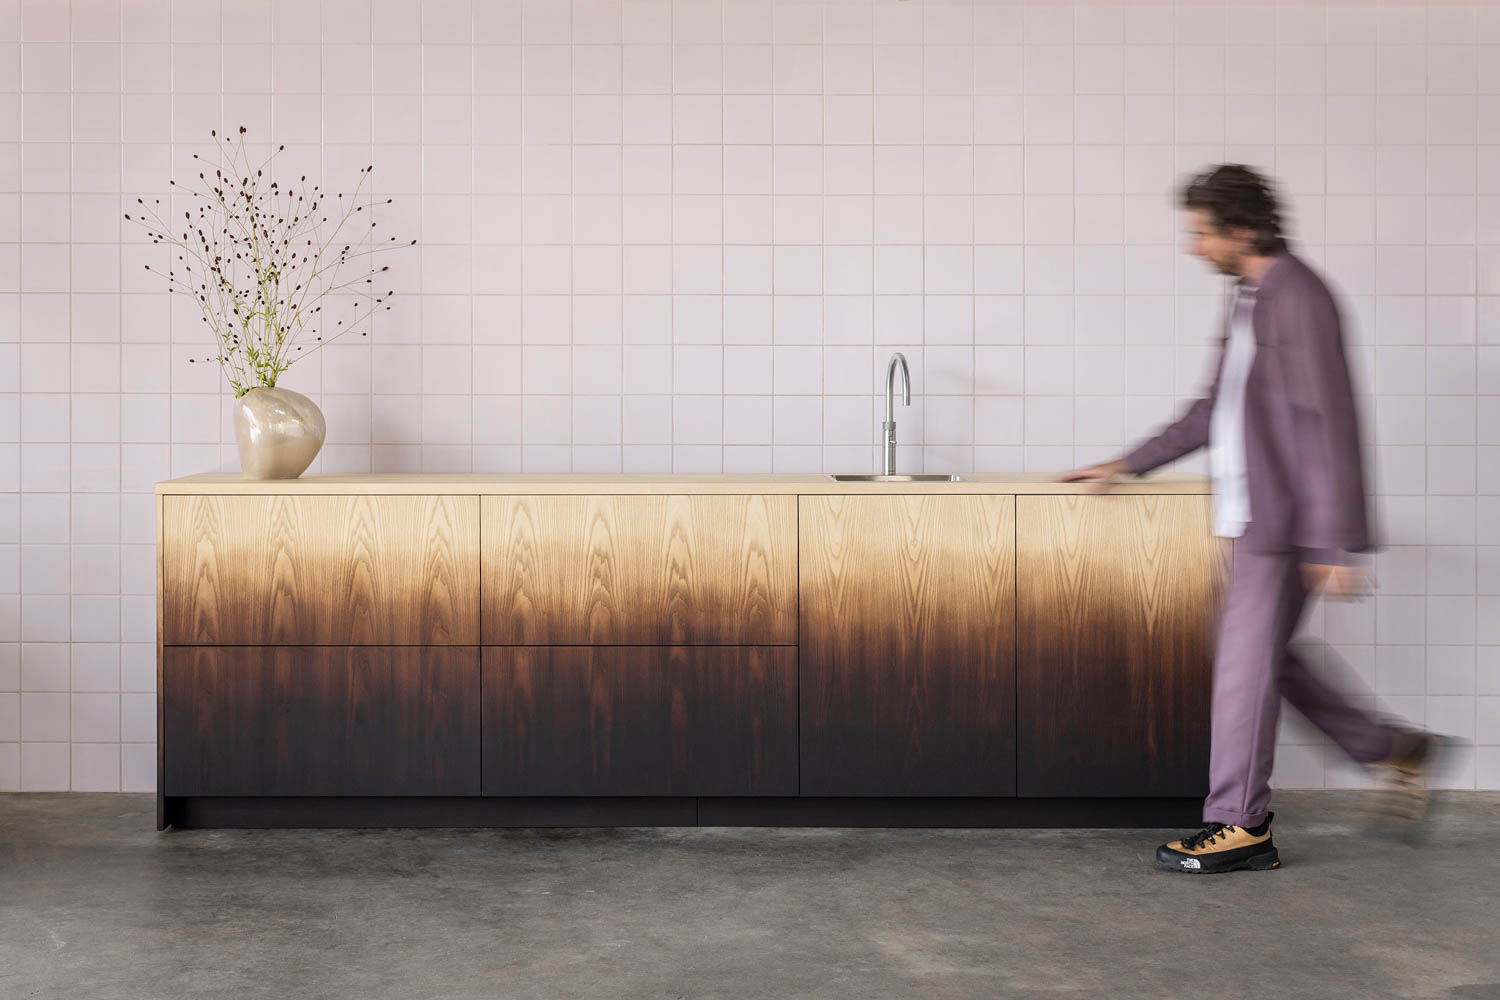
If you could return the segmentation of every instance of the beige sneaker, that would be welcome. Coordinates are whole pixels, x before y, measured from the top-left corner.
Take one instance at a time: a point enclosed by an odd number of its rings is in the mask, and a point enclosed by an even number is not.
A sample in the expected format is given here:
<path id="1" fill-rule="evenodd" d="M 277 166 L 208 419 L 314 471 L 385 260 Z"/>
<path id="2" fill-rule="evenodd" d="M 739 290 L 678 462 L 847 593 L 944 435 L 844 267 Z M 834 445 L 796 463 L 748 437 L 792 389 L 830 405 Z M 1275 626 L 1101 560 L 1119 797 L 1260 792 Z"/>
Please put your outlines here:
<path id="1" fill-rule="evenodd" d="M 1431 781 L 1441 770 L 1455 741 L 1449 737 L 1417 730 L 1404 730 L 1396 734 L 1391 756 L 1375 765 L 1375 786 L 1368 799 L 1366 830 L 1373 835 L 1398 837 L 1415 842 L 1425 836 L 1432 813 Z"/>
<path id="2" fill-rule="evenodd" d="M 1238 870 L 1268 870 L 1280 867 L 1279 854 L 1271 838 L 1271 822 L 1275 813 L 1269 813 L 1261 825 L 1253 828 L 1213 822 L 1197 833 L 1162 845 L 1156 851 L 1157 866 L 1162 869 L 1200 874 L 1220 873 Z"/>

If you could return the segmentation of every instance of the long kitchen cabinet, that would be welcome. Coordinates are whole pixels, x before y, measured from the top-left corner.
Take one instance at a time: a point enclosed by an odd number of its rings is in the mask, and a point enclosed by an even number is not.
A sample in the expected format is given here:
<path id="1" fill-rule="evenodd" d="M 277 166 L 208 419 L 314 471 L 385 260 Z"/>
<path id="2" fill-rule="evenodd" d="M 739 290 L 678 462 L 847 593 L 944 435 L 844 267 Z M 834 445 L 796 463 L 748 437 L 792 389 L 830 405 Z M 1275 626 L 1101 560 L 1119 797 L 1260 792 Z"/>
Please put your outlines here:
<path id="1" fill-rule="evenodd" d="M 158 826 L 748 824 L 971 825 L 1176 820 L 1205 789 L 1212 637 L 1229 550 L 1208 533 L 1207 484 L 1197 476 L 1139 480 L 1103 494 L 1034 477 L 977 476 L 960 484 L 837 484 L 820 477 L 434 477 L 312 476 L 279 484 L 205 475 L 158 484 Z"/>

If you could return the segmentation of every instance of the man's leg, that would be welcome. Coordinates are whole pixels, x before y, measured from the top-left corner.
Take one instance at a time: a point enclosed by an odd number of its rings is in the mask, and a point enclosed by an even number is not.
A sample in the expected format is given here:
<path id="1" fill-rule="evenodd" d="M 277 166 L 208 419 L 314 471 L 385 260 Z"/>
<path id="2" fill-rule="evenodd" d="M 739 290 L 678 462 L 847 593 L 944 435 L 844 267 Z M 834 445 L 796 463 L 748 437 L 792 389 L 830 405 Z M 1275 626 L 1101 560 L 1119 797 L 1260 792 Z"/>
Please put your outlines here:
<path id="1" fill-rule="evenodd" d="M 1229 585 L 1216 643 L 1213 683 L 1210 790 L 1204 806 L 1203 820 L 1251 828 L 1260 825 L 1267 815 L 1281 693 L 1279 687 L 1287 645 L 1301 618 L 1306 597 L 1296 553 L 1250 553 L 1236 540 L 1232 549 Z"/>
<path id="2" fill-rule="evenodd" d="M 1428 787 L 1432 776 L 1445 761 L 1449 739 L 1416 729 L 1408 729 L 1354 704 L 1313 673 L 1302 659 L 1289 650 L 1283 663 L 1279 688 L 1288 701 L 1329 737 L 1354 761 L 1364 764 L 1378 764 L 1375 793 L 1364 808 L 1368 833 L 1396 833 L 1414 841 L 1425 834 L 1431 803 Z"/>
<path id="3" fill-rule="evenodd" d="M 1282 695 L 1310 721 L 1328 736 L 1354 761 L 1367 764 L 1383 761 L 1390 757 L 1397 731 L 1374 714 L 1352 703 L 1316 676 L 1297 654 L 1289 649 L 1283 659 L 1280 686 Z"/>

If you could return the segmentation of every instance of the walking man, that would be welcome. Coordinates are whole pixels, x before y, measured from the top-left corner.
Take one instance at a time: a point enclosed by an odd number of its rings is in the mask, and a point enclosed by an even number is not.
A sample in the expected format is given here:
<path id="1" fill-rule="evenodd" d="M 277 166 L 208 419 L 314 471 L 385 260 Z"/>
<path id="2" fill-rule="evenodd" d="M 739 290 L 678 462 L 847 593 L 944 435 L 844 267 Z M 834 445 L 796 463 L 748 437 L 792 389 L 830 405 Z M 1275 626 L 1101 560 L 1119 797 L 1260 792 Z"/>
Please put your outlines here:
<path id="1" fill-rule="evenodd" d="M 1365 593 L 1367 577 L 1357 554 L 1370 549 L 1358 424 L 1335 299 L 1318 275 L 1286 247 L 1275 196 L 1262 176 L 1245 166 L 1229 163 L 1197 176 L 1183 192 L 1192 252 L 1233 281 L 1210 390 L 1175 421 L 1119 459 L 1067 472 L 1059 481 L 1098 480 L 1102 490 L 1124 473 L 1140 475 L 1205 446 L 1209 449 L 1215 535 L 1232 538 L 1229 588 L 1217 637 L 1213 678 L 1211 758 L 1203 830 L 1157 848 L 1157 865 L 1171 870 L 1205 873 L 1279 867 L 1268 808 L 1280 701 L 1283 696 L 1356 761 L 1380 766 L 1384 788 L 1377 801 L 1380 811 L 1413 831 L 1427 811 L 1425 783 L 1444 745 L 1443 738 L 1392 724 L 1349 702 L 1312 673 L 1289 646 L 1310 592 L 1346 598 Z"/>

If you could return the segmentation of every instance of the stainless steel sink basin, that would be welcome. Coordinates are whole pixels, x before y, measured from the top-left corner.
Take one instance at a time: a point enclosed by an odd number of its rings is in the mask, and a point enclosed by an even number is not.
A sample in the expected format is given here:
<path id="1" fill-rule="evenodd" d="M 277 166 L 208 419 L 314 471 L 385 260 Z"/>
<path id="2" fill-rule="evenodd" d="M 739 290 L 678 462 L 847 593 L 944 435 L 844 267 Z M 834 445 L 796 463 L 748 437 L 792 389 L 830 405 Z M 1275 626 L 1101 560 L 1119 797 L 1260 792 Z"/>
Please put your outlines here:
<path id="1" fill-rule="evenodd" d="M 956 474 L 894 474 L 890 475 L 874 474 L 827 474 L 831 480 L 842 482 L 915 482 L 936 481 L 959 482 L 965 481 L 963 476 Z"/>

